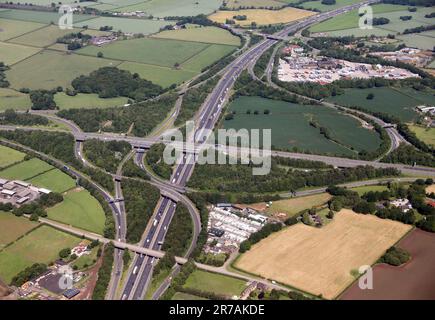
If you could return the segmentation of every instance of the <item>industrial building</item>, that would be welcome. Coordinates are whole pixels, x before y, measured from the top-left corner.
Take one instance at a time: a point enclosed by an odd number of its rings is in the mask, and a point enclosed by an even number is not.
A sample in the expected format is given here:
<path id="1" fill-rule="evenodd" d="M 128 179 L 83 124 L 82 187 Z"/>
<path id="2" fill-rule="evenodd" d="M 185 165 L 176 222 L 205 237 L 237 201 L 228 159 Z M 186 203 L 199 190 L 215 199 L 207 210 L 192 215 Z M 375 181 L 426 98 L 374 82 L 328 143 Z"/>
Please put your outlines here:
<path id="1" fill-rule="evenodd" d="M 22 205 L 33 201 L 39 198 L 43 194 L 48 194 L 52 192 L 48 189 L 35 187 L 30 184 L 30 183 L 18 180 L 13 180 L 11 181 L 6 179 L 0 178 L 0 203 L 11 203 L 13 206 L 18 207 Z"/>

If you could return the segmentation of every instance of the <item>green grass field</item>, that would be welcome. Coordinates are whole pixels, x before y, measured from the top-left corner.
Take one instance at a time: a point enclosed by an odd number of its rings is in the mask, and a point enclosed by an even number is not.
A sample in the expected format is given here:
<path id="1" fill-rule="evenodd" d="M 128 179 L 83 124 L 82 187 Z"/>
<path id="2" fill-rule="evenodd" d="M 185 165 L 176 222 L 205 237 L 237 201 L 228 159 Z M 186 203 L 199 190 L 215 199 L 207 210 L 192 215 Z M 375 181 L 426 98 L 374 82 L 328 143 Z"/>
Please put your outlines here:
<path id="1" fill-rule="evenodd" d="M 213 44 L 208 47 L 204 50 L 199 53 L 182 64 L 182 68 L 186 70 L 197 71 L 195 72 L 199 73 L 205 68 L 212 64 L 214 62 L 234 51 L 236 47 L 232 46 L 224 45 L 219 45 Z"/>
<path id="2" fill-rule="evenodd" d="M 42 174 L 32 178 L 29 182 L 36 186 L 46 188 L 54 192 L 62 193 L 75 187 L 77 182 L 69 176 L 58 169 L 54 169 Z"/>
<path id="3" fill-rule="evenodd" d="M 94 264 L 97 260 L 97 254 L 99 247 L 98 245 L 97 247 L 93 248 L 90 254 L 88 255 L 83 255 L 76 260 L 72 265 L 75 266 L 77 266 L 77 270 L 79 270 L 86 269 Z"/>
<path id="4" fill-rule="evenodd" d="M 10 66 L 39 52 L 42 49 L 15 44 L 10 43 L 0 42 L 0 49 L 1 55 L 0 57 L 1 61 Z"/>
<path id="5" fill-rule="evenodd" d="M 240 46 L 240 38 L 231 34 L 230 32 L 221 28 L 213 27 L 194 27 L 192 28 L 175 30 L 171 30 L 163 31 L 153 36 L 157 38 L 170 39 L 188 41 L 208 43 L 229 45 L 236 46 Z"/>
<path id="6" fill-rule="evenodd" d="M 6 245 L 7 245 L 14 241 L 21 236 L 25 234 L 34 228 L 38 225 L 36 222 L 33 222 L 26 218 L 22 217 L 17 217 L 13 214 L 9 212 L 4 212 L 0 211 L 0 250 Z"/>
<path id="7" fill-rule="evenodd" d="M 369 110 L 387 113 L 397 117 L 402 121 L 411 122 L 419 115 L 414 111 L 414 107 L 423 103 L 419 98 L 424 96 L 417 91 L 413 90 L 405 95 L 402 89 L 396 90 L 386 87 L 381 88 L 359 89 L 346 89 L 345 94 L 329 98 L 326 100 L 345 106 L 358 106 Z M 368 101 L 366 98 L 369 93 L 374 93 L 374 99 Z"/>
<path id="8" fill-rule="evenodd" d="M 0 168 L 2 168 L 6 167 L 23 160 L 25 156 L 25 154 L 16 150 L 0 145 Z"/>
<path id="9" fill-rule="evenodd" d="M 85 190 L 78 191 L 76 190 L 70 190 L 64 197 L 64 201 L 61 203 L 47 210 L 49 218 L 66 224 L 100 234 L 103 233 L 105 222 L 105 215 L 101 206 L 97 200 L 91 196 L 89 192 Z"/>
<path id="10" fill-rule="evenodd" d="M 25 45 L 29 46 L 40 47 L 45 47 L 55 43 L 58 38 L 70 33 L 75 32 L 80 32 L 82 29 L 76 29 L 72 30 L 68 29 L 63 30 L 58 27 L 59 26 L 51 25 L 46 27 L 45 27 L 29 33 L 27 33 L 19 37 L 9 40 L 11 42 Z"/>
<path id="11" fill-rule="evenodd" d="M 312 26 L 309 30 L 314 33 L 321 32 L 326 32 L 331 36 L 342 36 L 353 35 L 358 37 L 370 35 L 372 34 L 379 35 L 395 34 L 409 28 L 417 27 L 423 25 L 429 25 L 431 21 L 423 16 L 433 11 L 431 8 L 418 7 L 416 12 L 410 12 L 407 10 L 407 6 L 386 4 L 372 5 L 374 17 L 385 17 L 391 21 L 387 24 L 373 27 L 373 29 L 358 29 L 358 23 L 359 19 L 358 10 L 354 10 Z M 408 21 L 402 21 L 399 16 L 412 16 L 412 19 Z M 309 2 L 304 3 L 308 4 Z"/>
<path id="12" fill-rule="evenodd" d="M 229 107 L 229 111 L 235 111 L 234 119 L 224 121 L 224 128 L 233 128 L 238 130 L 242 128 L 251 129 L 272 129 L 272 145 L 276 147 L 291 149 L 295 147 L 299 150 L 306 150 L 317 153 L 324 153 L 346 155 L 356 154 L 346 146 L 350 146 L 357 150 L 366 150 L 370 151 L 376 149 L 380 143 L 380 138 L 375 132 L 362 128 L 358 120 L 340 113 L 332 109 L 319 106 L 300 105 L 256 97 L 240 97 L 232 102 Z M 312 119 L 317 121 L 320 125 L 328 128 L 332 137 L 339 140 L 341 145 L 329 140 L 320 134 L 320 130 L 310 125 Z M 262 114 L 265 109 L 271 110 L 269 115 Z M 251 110 L 251 114 L 246 114 L 247 110 Z M 258 115 L 254 115 L 254 111 L 259 111 Z"/>
<path id="13" fill-rule="evenodd" d="M 283 200 L 273 201 L 271 206 L 266 210 L 267 213 L 272 214 L 285 213 L 289 217 L 293 216 L 304 210 L 319 206 L 324 204 L 332 197 L 327 193 L 318 194 L 301 197 L 292 198 Z"/>
<path id="14" fill-rule="evenodd" d="M 173 300 L 208 300 L 205 298 L 194 295 L 182 292 L 176 292 L 172 298 L 170 299 Z"/>
<path id="15" fill-rule="evenodd" d="M 13 179 L 24 180 L 29 179 L 38 175 L 42 173 L 53 169 L 53 167 L 47 163 L 36 158 L 33 158 L 27 161 L 21 162 L 4 170 L 0 172 L 0 177 L 8 179 Z"/>
<path id="16" fill-rule="evenodd" d="M 75 96 L 69 96 L 62 92 L 55 95 L 54 99 L 57 105 L 60 109 L 83 108 L 105 108 L 112 107 L 123 106 L 127 103 L 128 99 L 124 97 L 108 98 L 107 99 L 99 98 L 97 94 L 80 94 L 80 93 Z"/>
<path id="17" fill-rule="evenodd" d="M 396 36 L 396 39 L 398 39 L 404 42 L 407 46 L 411 47 L 415 47 L 424 50 L 431 50 L 433 49 L 434 37 L 433 32 L 429 31 L 428 32 L 424 32 L 416 34 L 409 34 Z"/>
<path id="18" fill-rule="evenodd" d="M 0 41 L 4 41 L 21 35 L 38 29 L 44 27 L 44 24 L 32 22 L 19 21 L 15 20 L 4 19 L 3 16 L 6 11 L 0 11 Z"/>
<path id="19" fill-rule="evenodd" d="M 18 89 L 22 88 L 41 89 L 52 89 L 61 86 L 65 88 L 70 86 L 72 80 L 81 75 L 88 74 L 94 70 L 106 66 L 117 66 L 119 62 L 99 58 L 73 54 L 68 54 L 50 50 L 45 50 L 17 64 L 11 69 L 6 72 L 6 76 L 10 83 L 12 88 Z"/>
<path id="20" fill-rule="evenodd" d="M 158 66 L 132 62 L 122 62 L 118 67 L 118 68 L 129 71 L 132 73 L 138 73 L 140 77 L 148 80 L 163 87 L 167 87 L 173 84 L 179 84 L 194 77 L 197 73 L 195 72 L 182 69 L 178 69 L 167 67 Z"/>
<path id="21" fill-rule="evenodd" d="M 429 145 L 435 146 L 435 128 L 432 127 L 428 128 L 416 125 L 408 125 L 409 128 L 416 134 L 418 138 L 424 142 Z"/>
<path id="22" fill-rule="evenodd" d="M 210 292 L 231 297 L 235 295 L 239 296 L 246 287 L 246 281 L 222 275 L 203 271 L 199 270 L 195 270 L 189 277 L 183 287 L 188 288 L 196 289 Z"/>
<path id="23" fill-rule="evenodd" d="M 141 33 L 146 35 L 156 33 L 163 27 L 167 25 L 174 24 L 174 21 L 162 21 L 143 19 L 135 19 L 112 17 L 98 17 L 90 20 L 80 21 L 74 23 L 74 27 L 83 28 L 81 27 L 88 26 L 89 29 L 98 29 L 103 26 L 109 26 L 113 27 L 113 31 L 121 30 L 122 32 L 129 33 Z"/>
<path id="24" fill-rule="evenodd" d="M 71 248 L 80 243 L 81 239 L 47 226 L 41 226 L 28 234 L 13 244 L 0 251 L 0 276 L 5 282 L 9 283 L 16 274 L 35 263 L 45 263 L 47 264 L 57 259 L 59 251 L 65 248 Z"/>
<path id="25" fill-rule="evenodd" d="M 102 52 L 105 58 L 150 64 L 169 67 L 173 67 L 175 63 L 181 63 L 196 55 L 201 51 L 207 48 L 210 45 L 196 42 L 190 42 L 149 38 L 139 38 L 130 40 L 118 41 L 111 43 L 103 47 L 89 46 L 78 50 L 77 53 L 84 54 L 92 56 L 96 56 L 98 52 Z"/>
<path id="26" fill-rule="evenodd" d="M 301 6 L 306 9 L 317 9 L 321 11 L 322 12 L 329 11 L 342 7 L 350 5 L 356 3 L 364 1 L 362 0 L 336 0 L 336 4 L 332 5 L 326 5 L 322 4 L 320 0 L 316 0 L 318 1 L 310 1 L 302 3 Z"/>
<path id="27" fill-rule="evenodd" d="M 198 0 L 194 1 L 190 0 L 151 0 L 145 1 L 136 4 L 123 6 L 112 11 L 121 12 L 143 11 L 156 17 L 181 16 L 194 16 L 200 14 L 209 14 L 218 9 L 223 2 L 220 0 Z M 122 3 L 117 1 L 117 4 Z"/>
<path id="28" fill-rule="evenodd" d="M 0 18 L 2 18 L 29 22 L 27 21 L 34 22 L 44 24 L 58 24 L 59 19 L 61 16 L 56 12 L 51 12 L 24 10 L 18 10 L 12 9 L 10 10 L 0 11 Z M 84 15 L 74 14 L 74 21 L 77 22 L 96 18 L 94 16 L 88 15 Z"/>
<path id="29" fill-rule="evenodd" d="M 351 190 L 356 192 L 361 196 L 365 193 L 369 192 L 370 191 L 383 191 L 388 190 L 388 187 L 385 185 L 375 185 L 371 186 L 363 186 L 359 187 L 351 188 Z"/>
<path id="30" fill-rule="evenodd" d="M 21 93 L 17 91 L 11 89 L 5 88 L 0 88 L 0 112 L 9 109 L 22 110 L 26 110 L 31 107 L 31 103 L 29 95 Z"/>

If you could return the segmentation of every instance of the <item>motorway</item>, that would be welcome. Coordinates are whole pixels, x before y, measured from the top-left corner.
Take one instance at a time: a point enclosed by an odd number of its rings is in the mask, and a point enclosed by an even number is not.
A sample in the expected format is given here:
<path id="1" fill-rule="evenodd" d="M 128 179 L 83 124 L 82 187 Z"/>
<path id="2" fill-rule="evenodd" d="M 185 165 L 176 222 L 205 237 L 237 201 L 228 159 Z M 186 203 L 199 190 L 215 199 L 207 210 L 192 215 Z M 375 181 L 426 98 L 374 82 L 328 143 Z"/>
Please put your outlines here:
<path id="1" fill-rule="evenodd" d="M 221 112 L 223 105 L 228 97 L 230 88 L 232 87 L 242 71 L 248 66 L 251 61 L 254 61 L 279 40 L 267 39 L 248 50 L 237 58 L 226 68 L 227 72 L 222 77 L 215 88 L 206 100 L 199 112 L 199 123 L 193 135 L 187 138 L 187 142 L 203 144 L 207 141 L 207 136 L 215 126 Z M 152 274 L 154 258 L 139 256 L 135 260 L 128 278 L 122 295 L 122 299 L 141 299 L 143 296 Z M 146 241 L 142 246 L 159 249 L 164 240 L 167 228 L 175 211 L 175 203 L 164 197 L 160 201 L 157 209 L 156 220 L 145 234 Z M 311 24 L 319 22 L 339 14 L 349 11 L 362 5 L 362 3 L 358 3 L 329 12 L 310 17 L 300 22 L 294 24 L 277 33 L 276 36 L 282 37 L 301 29 Z M 184 153 L 182 156 L 182 161 L 178 164 L 171 177 L 170 183 L 181 186 L 185 186 L 193 171 L 195 164 L 195 153 Z M 377 2 L 380 0 L 369 0 L 364 4 Z M 153 236 L 157 231 L 157 237 Z"/>

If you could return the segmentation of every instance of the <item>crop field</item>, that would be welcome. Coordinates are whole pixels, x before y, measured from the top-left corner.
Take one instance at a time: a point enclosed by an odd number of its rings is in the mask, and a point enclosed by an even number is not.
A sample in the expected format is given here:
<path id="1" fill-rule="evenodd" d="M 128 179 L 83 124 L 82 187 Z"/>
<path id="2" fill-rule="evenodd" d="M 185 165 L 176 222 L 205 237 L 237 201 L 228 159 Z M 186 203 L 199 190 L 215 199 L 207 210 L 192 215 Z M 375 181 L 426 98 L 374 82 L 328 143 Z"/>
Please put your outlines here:
<path id="1" fill-rule="evenodd" d="M 0 168 L 2 168 L 6 167 L 23 160 L 25 156 L 25 154 L 16 150 L 0 145 Z"/>
<path id="2" fill-rule="evenodd" d="M 38 225 L 36 222 L 33 222 L 26 218 L 22 217 L 18 217 L 13 214 L 9 212 L 4 212 L 0 211 L 0 250 L 5 246 L 14 241 L 21 236 L 25 234 L 34 228 Z"/>
<path id="3" fill-rule="evenodd" d="M 315 12 L 288 7 L 280 10 L 252 9 L 247 10 L 227 11 L 219 11 L 209 16 L 210 20 L 220 23 L 225 23 L 226 19 L 233 19 L 233 16 L 238 15 L 246 15 L 248 19 L 237 21 L 236 19 L 236 24 L 243 26 L 250 26 L 252 22 L 256 22 L 258 26 L 259 25 L 278 24 L 283 23 L 287 23 L 301 19 L 316 14 Z"/>
<path id="4" fill-rule="evenodd" d="M 435 146 L 435 128 L 432 127 L 428 128 L 416 125 L 408 125 L 409 128 L 416 134 L 418 138 L 424 142 L 429 145 Z"/>
<path id="5" fill-rule="evenodd" d="M 195 16 L 201 14 L 210 14 L 219 8 L 222 3 L 222 0 L 198 0 L 194 1 L 190 0 L 150 0 L 148 1 L 142 1 L 139 3 L 131 5 L 125 5 L 112 10 L 112 11 L 121 12 L 143 11 L 146 13 L 160 18 L 172 16 Z M 116 1 L 117 5 L 124 2 Z"/>
<path id="6" fill-rule="evenodd" d="M 99 98 L 97 94 L 82 94 L 80 93 L 74 96 L 69 96 L 62 92 L 61 93 L 57 93 L 54 97 L 55 102 L 60 109 L 83 108 L 104 108 L 122 106 L 126 104 L 129 99 L 124 97 L 108 98 Z"/>
<path id="7" fill-rule="evenodd" d="M 211 292 L 218 294 L 227 296 L 231 297 L 235 295 L 240 295 L 246 287 L 246 281 L 222 275 L 203 271 L 201 270 L 195 270 L 189 277 L 183 287 L 188 288 Z"/>
<path id="8" fill-rule="evenodd" d="M 222 44 L 235 46 L 239 46 L 241 42 L 239 37 L 233 35 L 226 30 L 220 28 L 214 27 L 193 27 L 193 28 L 174 30 L 169 30 L 163 31 L 153 36 L 157 38 L 169 39 L 187 41 L 199 42 L 217 44 Z"/>
<path id="9" fill-rule="evenodd" d="M 227 3 L 226 7 L 232 9 L 244 8 L 249 7 L 249 8 L 253 7 L 258 8 L 271 8 L 269 7 L 278 8 L 283 7 L 283 6 L 288 3 L 297 2 L 294 0 L 284 0 L 280 1 L 272 0 L 228 0 Z"/>
<path id="10" fill-rule="evenodd" d="M 265 211 L 270 214 L 274 214 L 285 213 L 289 217 L 294 216 L 303 210 L 310 209 L 310 208 L 320 206 L 326 203 L 332 197 L 327 193 L 323 193 L 319 194 L 300 197 L 287 199 L 283 200 L 273 201 L 271 206 Z"/>
<path id="11" fill-rule="evenodd" d="M 362 0 L 336 0 L 336 3 L 332 5 L 326 5 L 322 4 L 320 0 L 316 0 L 318 1 L 310 1 L 302 3 L 301 6 L 306 9 L 317 9 L 323 12 L 334 10 L 338 8 L 350 5 L 355 3 L 362 2 L 364 1 Z"/>
<path id="12" fill-rule="evenodd" d="M 67 29 L 62 31 L 58 26 L 50 25 L 51 26 L 44 27 L 32 32 L 27 33 L 18 37 L 11 39 L 7 42 L 10 42 L 29 46 L 40 47 L 45 47 L 55 43 L 58 38 L 70 33 L 75 32 L 80 32 L 82 29 L 77 29 L 71 30 Z"/>
<path id="13" fill-rule="evenodd" d="M 35 54 L 39 52 L 42 49 L 31 47 L 15 44 L 10 43 L 0 42 L 0 61 L 4 63 L 9 66 L 14 64 Z"/>
<path id="14" fill-rule="evenodd" d="M 22 88 L 41 89 L 52 89 L 61 86 L 65 88 L 71 86 L 71 81 L 82 74 L 88 74 L 92 71 L 105 66 L 116 66 L 121 62 L 74 54 L 68 54 L 50 50 L 45 50 L 23 61 L 22 61 L 6 72 L 7 79 L 10 81 L 12 88 L 18 89 Z"/>
<path id="15" fill-rule="evenodd" d="M 435 234 L 415 229 L 400 241 L 397 246 L 406 250 L 411 256 L 411 260 L 402 266 L 396 267 L 385 264 L 378 264 L 374 266 L 373 271 L 374 285 L 373 290 L 361 290 L 355 282 L 339 299 L 346 300 L 435 300 L 435 278 L 432 274 L 435 267 Z"/>
<path id="16" fill-rule="evenodd" d="M 389 24 L 375 26 L 371 29 L 358 29 L 358 23 L 359 19 L 358 10 L 354 10 L 325 21 L 315 25 L 310 28 L 311 33 L 326 33 L 330 36 L 342 36 L 353 35 L 359 37 L 375 34 L 380 36 L 402 32 L 406 29 L 431 24 L 431 20 L 423 16 L 433 11 L 431 8 L 418 7 L 417 12 L 409 12 L 406 6 L 385 4 L 372 5 L 374 16 L 372 17 L 384 17 L 390 20 Z M 399 16 L 412 16 L 412 19 L 407 21 L 402 21 Z M 310 3 L 308 2 L 303 4 L 306 5 Z"/>
<path id="17" fill-rule="evenodd" d="M 224 127 L 238 130 L 242 128 L 251 129 L 272 129 L 272 145 L 276 147 L 291 149 L 295 147 L 299 150 L 307 150 L 311 152 L 350 155 L 356 153 L 348 148 L 352 146 L 355 150 L 366 150 L 370 151 L 376 149 L 380 143 L 380 138 L 375 132 L 362 128 L 358 120 L 340 113 L 332 109 L 320 106 L 300 105 L 256 97 L 240 97 L 232 102 L 229 107 L 229 111 L 235 111 L 234 119 L 224 121 Z M 328 128 L 332 137 L 340 142 L 340 144 L 327 139 L 320 133 L 320 129 L 310 125 L 310 120 L 315 120 L 322 126 Z M 270 110 L 270 114 L 263 114 L 265 109 Z M 246 114 L 249 109 L 252 114 Z M 259 111 L 257 115 L 252 113 Z"/>
<path id="18" fill-rule="evenodd" d="M 35 263 L 45 263 L 47 264 L 57 259 L 59 251 L 65 248 L 71 248 L 80 243 L 81 239 L 47 226 L 42 226 L 37 228 L 16 242 L 4 249 L 0 251 L 0 277 L 8 283 L 9 283 L 16 274 Z"/>
<path id="19" fill-rule="evenodd" d="M 97 200 L 91 196 L 89 192 L 85 190 L 72 190 L 64 195 L 64 201 L 61 203 L 47 210 L 48 216 L 51 219 L 79 228 L 100 234 L 103 234 L 105 222 L 105 215 L 101 206 Z"/>
<path id="20" fill-rule="evenodd" d="M 412 122 L 418 115 L 414 108 L 415 106 L 423 104 L 420 99 L 424 99 L 424 96 L 417 91 L 412 90 L 412 95 L 407 92 L 406 94 L 402 92 L 402 89 L 396 90 L 395 89 L 384 87 L 379 88 L 361 89 L 346 89 L 344 94 L 326 99 L 344 106 L 358 106 L 372 111 L 383 112 L 394 116 L 405 122 Z M 369 93 L 374 93 L 374 99 L 371 100 L 365 99 Z"/>
<path id="21" fill-rule="evenodd" d="M 5 11 L 0 11 L 0 41 L 4 41 L 21 35 L 38 29 L 44 27 L 44 24 L 36 23 L 35 22 L 11 20 L 2 18 L 2 14 Z"/>
<path id="22" fill-rule="evenodd" d="M 182 69 L 178 69 L 167 67 L 146 64 L 131 62 L 123 62 L 117 67 L 121 69 L 127 70 L 133 73 L 138 73 L 140 77 L 151 81 L 163 87 L 167 87 L 173 84 L 179 84 L 189 79 L 193 78 L 197 73 L 192 71 Z"/>
<path id="23" fill-rule="evenodd" d="M 26 180 L 36 176 L 42 173 L 53 169 L 53 167 L 47 163 L 36 158 L 32 158 L 32 159 L 19 163 L 4 170 L 0 172 L 0 177 L 8 179 Z"/>
<path id="24" fill-rule="evenodd" d="M 263 277 L 268 279 L 272 279 L 316 295 L 322 294 L 324 298 L 333 299 L 355 280 L 351 272 L 359 269 L 360 266 L 374 264 L 385 251 L 403 237 L 412 227 L 395 221 L 380 219 L 372 215 L 357 214 L 350 210 L 345 209 L 340 211 L 328 225 L 321 228 L 315 228 L 299 223 L 274 234 L 256 244 L 246 253 L 237 260 L 235 266 L 240 269 Z"/>
<path id="25" fill-rule="evenodd" d="M 76 184 L 75 180 L 60 170 L 54 169 L 42 174 L 32 178 L 29 182 L 36 186 L 46 188 L 52 191 L 61 193 L 74 188 Z"/>
<path id="26" fill-rule="evenodd" d="M 6 88 L 0 88 L 0 112 L 8 109 L 23 110 L 29 109 L 31 105 L 30 97 L 26 94 L 24 94 L 14 90 Z"/>
<path id="27" fill-rule="evenodd" d="M 79 28 L 86 26 L 91 29 L 98 29 L 103 26 L 109 26 L 113 27 L 113 30 L 116 31 L 120 30 L 126 33 L 142 33 L 146 35 L 158 32 L 161 28 L 167 25 L 174 24 L 174 22 L 168 21 L 162 21 L 143 19 L 117 18 L 119 17 L 99 17 L 89 20 L 79 21 L 73 25 Z"/>

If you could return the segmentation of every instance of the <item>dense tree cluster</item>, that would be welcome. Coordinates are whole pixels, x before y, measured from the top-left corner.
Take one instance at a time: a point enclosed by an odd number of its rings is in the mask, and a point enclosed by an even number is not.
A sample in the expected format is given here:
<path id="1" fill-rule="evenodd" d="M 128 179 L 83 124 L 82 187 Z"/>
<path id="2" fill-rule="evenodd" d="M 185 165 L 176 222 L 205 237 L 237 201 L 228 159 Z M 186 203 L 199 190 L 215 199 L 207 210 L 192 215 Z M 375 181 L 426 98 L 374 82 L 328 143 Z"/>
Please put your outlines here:
<path id="1" fill-rule="evenodd" d="M 51 91 L 47 90 L 35 90 L 30 92 L 30 97 L 32 104 L 32 109 L 35 110 L 53 110 L 57 108 L 56 103 L 54 100 L 54 94 L 57 92 L 52 90 Z"/>
<path id="2" fill-rule="evenodd" d="M 401 248 L 395 247 L 390 247 L 386 252 L 379 260 L 380 263 L 386 263 L 395 266 L 399 266 L 407 262 L 410 258 L 410 254 L 405 250 Z"/>
<path id="3" fill-rule="evenodd" d="M 193 118 L 195 114 L 200 108 L 209 94 L 215 87 L 220 78 L 216 76 L 200 86 L 191 88 L 184 94 L 182 103 L 180 111 L 175 122 L 176 126 L 182 125 L 187 121 Z"/>
<path id="4" fill-rule="evenodd" d="M 118 166 L 124 157 L 129 153 L 131 149 L 131 145 L 127 142 L 123 141 L 108 141 L 108 142 L 95 139 L 90 140 L 86 140 L 84 143 L 84 154 L 87 159 L 98 167 L 103 168 L 106 172 L 116 173 Z"/>
<path id="5" fill-rule="evenodd" d="M 137 101 L 143 101 L 147 99 L 152 98 L 162 93 L 163 89 L 158 85 L 154 84 L 150 81 L 141 79 L 137 73 L 132 74 L 128 71 L 119 69 L 115 67 L 104 67 L 90 73 L 88 76 L 82 75 L 72 81 L 72 86 L 77 92 L 84 93 L 94 93 L 98 94 L 100 98 L 111 98 L 121 96 L 128 97 Z"/>
<path id="6" fill-rule="evenodd" d="M 162 249 L 163 251 L 171 253 L 177 256 L 184 256 L 184 255 L 190 246 L 192 239 L 193 229 L 193 225 L 191 217 L 188 209 L 182 204 L 178 203 L 174 216 L 168 229 Z"/>
<path id="7" fill-rule="evenodd" d="M 87 109 L 85 113 L 82 109 L 76 109 L 62 110 L 57 113 L 60 117 L 73 121 L 82 129 L 87 132 L 96 132 L 100 131 L 122 133 L 132 132 L 131 134 L 139 137 L 143 137 L 149 134 L 153 128 L 163 121 L 172 108 L 177 98 L 177 95 L 171 94 L 156 100 L 152 100 L 127 107 L 121 108 L 99 108 Z"/>
<path id="8" fill-rule="evenodd" d="M 259 96 L 265 98 L 284 101 L 294 103 L 303 103 L 306 101 L 299 98 L 294 94 L 289 93 L 283 90 L 280 90 L 269 86 L 260 81 L 254 80 L 252 78 L 245 70 L 238 79 L 235 85 L 236 92 L 232 97 L 233 100 L 240 96 Z"/>
<path id="9" fill-rule="evenodd" d="M 170 286 L 165 292 L 160 299 L 163 300 L 170 300 L 176 292 L 180 290 L 185 283 L 188 278 L 196 269 L 196 267 L 193 261 L 189 260 L 188 262 L 181 266 L 180 271 L 172 280 Z"/>
<path id="10" fill-rule="evenodd" d="M 133 159 L 129 159 L 124 165 L 122 171 L 123 175 L 127 177 L 135 178 L 139 178 L 145 180 L 149 180 L 150 178 L 145 171 L 141 169 L 134 163 Z"/>
<path id="11" fill-rule="evenodd" d="M 247 251 L 251 248 L 251 246 L 259 242 L 263 239 L 267 237 L 272 233 L 280 231 L 282 228 L 282 224 L 280 223 L 269 223 L 265 225 L 264 225 L 259 231 L 252 233 L 248 239 L 240 243 L 239 253 L 243 253 Z"/>
<path id="12" fill-rule="evenodd" d="M 170 165 L 166 164 L 163 157 L 163 153 L 166 145 L 161 143 L 152 145 L 146 154 L 145 158 L 147 163 L 156 174 L 164 179 L 169 180 L 172 173 L 172 169 Z"/>
<path id="13" fill-rule="evenodd" d="M 35 278 L 47 271 L 47 265 L 40 263 L 36 263 L 31 266 L 26 268 L 15 276 L 13 278 L 10 285 L 14 286 L 19 287 L 30 280 Z"/>
<path id="14" fill-rule="evenodd" d="M 56 42 L 59 43 L 66 44 L 69 51 L 70 50 L 75 50 L 79 49 L 87 42 L 92 38 L 92 36 L 81 32 L 73 33 L 75 32 L 71 33 L 70 33 L 58 38 Z"/>
<path id="15" fill-rule="evenodd" d="M 401 163 L 411 165 L 417 164 L 418 165 L 428 166 L 435 167 L 435 158 L 431 155 L 418 150 L 413 147 L 413 146 L 405 144 L 401 144 L 399 147 L 390 153 L 382 159 L 382 162 L 391 163 Z"/>
<path id="16" fill-rule="evenodd" d="M 104 300 L 106 295 L 107 289 L 110 281 L 114 257 L 114 247 L 112 243 L 105 246 L 103 253 L 103 258 L 102 256 L 103 261 L 101 266 L 98 272 L 98 277 L 92 296 L 92 300 Z"/>
<path id="17" fill-rule="evenodd" d="M 240 192 L 240 191 L 256 193 L 296 190 L 304 187 L 315 186 L 324 186 L 329 184 L 333 184 L 389 176 L 396 176 L 400 174 L 399 170 L 392 168 L 380 168 L 376 169 L 369 166 L 362 166 L 353 168 L 322 170 L 313 170 L 308 172 L 297 170 L 287 170 L 277 165 L 275 158 L 273 158 L 270 174 L 264 175 L 252 175 L 252 166 L 238 164 L 236 165 L 200 165 L 196 166 L 188 185 L 193 188 L 204 190 L 216 190 L 220 192 Z"/>
<path id="18" fill-rule="evenodd" d="M 6 80 L 6 76 L 4 72 L 10 68 L 7 66 L 2 62 L 0 62 L 0 88 L 4 88 L 9 87 L 10 84 L 9 81 Z"/>
<path id="19" fill-rule="evenodd" d="M 127 241 L 131 243 L 135 243 L 139 242 L 149 220 L 152 216 L 160 196 L 159 190 L 155 187 L 145 182 L 134 180 L 124 180 L 122 186 L 127 218 Z"/>
<path id="20" fill-rule="evenodd" d="M 25 113 L 18 113 L 11 109 L 7 109 L 2 113 L 0 113 L 0 124 L 9 125 L 34 126 L 45 126 L 49 124 L 49 120 L 46 118 L 41 116 Z"/>
<path id="21" fill-rule="evenodd" d="M 403 34 L 419 33 L 427 31 L 435 30 L 435 25 L 423 25 L 421 26 L 412 28 L 408 28 L 403 31 Z"/>
<path id="22" fill-rule="evenodd" d="M 328 5 L 332 5 L 336 4 L 336 0 L 322 0 L 321 3 L 321 4 Z"/>
<path id="23" fill-rule="evenodd" d="M 383 17 L 375 17 L 372 19 L 372 23 L 374 26 L 379 25 L 384 25 L 389 23 L 391 21 L 387 18 Z M 365 22 L 367 25 L 367 20 Z"/>
<path id="24" fill-rule="evenodd" d="M 272 46 L 272 47 L 265 51 L 260 57 L 257 61 L 255 65 L 253 70 L 256 76 L 261 79 L 265 72 L 268 64 L 271 58 L 272 54 L 274 50 L 274 46 Z"/>
<path id="25" fill-rule="evenodd" d="M 401 5 L 420 6 L 432 6 L 434 5 L 434 1 L 432 0 L 382 0 L 383 3 Z"/>

